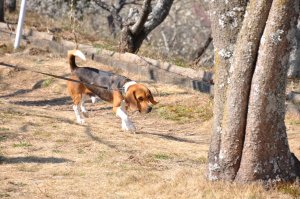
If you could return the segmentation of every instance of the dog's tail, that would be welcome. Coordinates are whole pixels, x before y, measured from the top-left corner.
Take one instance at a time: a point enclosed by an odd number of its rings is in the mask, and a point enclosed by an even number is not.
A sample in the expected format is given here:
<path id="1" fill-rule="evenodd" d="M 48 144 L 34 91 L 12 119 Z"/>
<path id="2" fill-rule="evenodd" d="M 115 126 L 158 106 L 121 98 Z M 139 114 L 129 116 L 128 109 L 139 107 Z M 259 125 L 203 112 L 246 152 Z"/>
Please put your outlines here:
<path id="1" fill-rule="evenodd" d="M 71 71 L 75 70 L 77 67 L 75 60 L 75 58 L 76 56 L 80 58 L 85 61 L 86 59 L 84 54 L 79 50 L 69 50 L 68 53 L 68 59 L 70 66 Z"/>

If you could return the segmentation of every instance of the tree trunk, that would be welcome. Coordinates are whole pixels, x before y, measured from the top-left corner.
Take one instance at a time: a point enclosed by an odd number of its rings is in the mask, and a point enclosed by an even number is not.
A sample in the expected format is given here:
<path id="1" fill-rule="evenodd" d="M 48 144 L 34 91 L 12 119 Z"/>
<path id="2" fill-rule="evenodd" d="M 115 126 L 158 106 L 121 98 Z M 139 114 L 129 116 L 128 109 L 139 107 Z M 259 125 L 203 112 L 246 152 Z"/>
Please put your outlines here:
<path id="1" fill-rule="evenodd" d="M 6 0 L 6 7 L 10 13 L 16 11 L 16 0 Z"/>
<path id="2" fill-rule="evenodd" d="M 293 159 L 289 148 L 284 120 L 285 114 L 285 94 L 287 71 L 288 67 L 287 64 L 289 53 L 287 49 L 289 45 L 288 36 L 291 36 L 290 28 L 295 25 L 296 6 L 299 6 L 299 0 L 296 4 L 294 0 L 273 0 L 272 7 L 268 19 L 266 27 L 263 34 L 251 87 L 248 116 L 247 121 L 246 135 L 240 168 L 237 177 L 237 181 L 269 180 L 276 181 L 281 180 L 286 181 L 296 178 L 295 160 Z"/>
<path id="3" fill-rule="evenodd" d="M 151 31 L 155 29 L 156 27 L 162 23 L 167 16 L 169 12 L 173 2 L 173 0 L 158 0 L 151 12 L 151 0 L 144 0 L 144 2 L 141 15 L 134 25 L 124 26 L 122 30 L 120 48 L 121 52 L 129 52 L 134 53 L 138 52 L 139 49 L 143 42 Z"/>
<path id="4" fill-rule="evenodd" d="M 225 104 L 222 133 L 221 138 L 220 161 L 220 166 L 223 170 L 223 179 L 233 180 L 239 168 L 240 163 L 246 124 L 248 105 L 248 101 L 252 77 L 254 69 L 261 36 L 263 32 L 268 15 L 272 2 L 269 0 L 263 0 L 259 1 L 250 1 L 247 7 L 247 13 L 252 17 L 246 17 L 244 21 L 238 37 L 233 57 L 233 62 L 230 68 L 229 75 L 229 80 L 230 84 L 228 85 L 227 96 Z"/>
<path id="5" fill-rule="evenodd" d="M 5 13 L 4 6 L 4 0 L 0 0 L 0 22 L 4 22 L 4 11 Z"/>
<path id="6" fill-rule="evenodd" d="M 210 6 L 210 12 L 209 12 L 212 24 L 212 33 L 215 51 L 214 53 L 215 61 L 215 77 L 214 98 L 214 106 L 213 131 L 208 157 L 209 164 L 208 171 L 208 178 L 212 180 L 220 179 L 220 174 L 221 170 L 219 162 L 219 158 L 221 138 L 221 134 L 223 126 L 222 124 L 223 118 L 225 100 L 226 96 L 226 92 L 228 84 L 228 77 L 229 69 L 231 65 L 233 51 L 236 40 L 244 14 L 246 5 L 247 5 L 247 0 L 242 1 L 234 0 L 229 4 L 225 4 L 222 2 L 212 1 L 209 6 Z"/>
<path id="7" fill-rule="evenodd" d="M 289 150 L 284 123 L 285 82 L 287 73 L 286 58 L 288 42 L 286 38 L 289 28 L 295 24 L 296 6 L 299 6 L 299 0 L 272 0 L 250 0 L 247 9 L 247 13 L 242 25 L 242 16 L 237 16 L 236 11 L 243 15 L 246 7 L 246 0 L 237 7 L 238 2 L 228 2 L 224 8 L 224 2 L 214 1 L 211 5 L 211 13 L 213 38 L 215 49 L 216 84 L 215 89 L 213 133 L 209 153 L 208 178 L 212 180 L 235 180 L 239 181 L 266 180 L 274 180 L 278 178 L 282 180 L 289 180 L 296 177 L 294 161 Z M 232 31 L 232 23 L 236 26 L 234 35 Z M 228 53 L 227 49 L 232 49 Z M 237 40 L 234 36 L 238 35 Z"/>
<path id="8" fill-rule="evenodd" d="M 292 50 L 290 56 L 289 63 L 288 78 L 294 79 L 296 78 L 300 78 L 300 17 L 298 17 L 297 28 L 296 27 L 295 39 L 292 45 Z"/>

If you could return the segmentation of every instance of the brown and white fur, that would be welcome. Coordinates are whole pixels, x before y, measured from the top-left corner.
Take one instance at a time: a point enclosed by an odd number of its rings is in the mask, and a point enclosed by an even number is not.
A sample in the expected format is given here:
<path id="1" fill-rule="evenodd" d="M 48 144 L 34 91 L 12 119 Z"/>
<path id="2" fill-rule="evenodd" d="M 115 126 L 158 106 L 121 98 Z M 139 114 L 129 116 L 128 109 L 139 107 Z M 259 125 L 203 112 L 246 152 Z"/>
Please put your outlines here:
<path id="1" fill-rule="evenodd" d="M 141 113 L 147 113 L 151 112 L 152 108 L 151 104 L 155 105 L 157 103 L 154 99 L 149 89 L 145 86 L 129 79 L 123 76 L 89 67 L 79 67 L 76 65 L 75 58 L 76 57 L 86 60 L 84 54 L 78 50 L 70 50 L 68 53 L 68 59 L 71 70 L 71 79 L 80 81 L 85 83 L 81 83 L 70 81 L 67 82 L 67 89 L 73 101 L 73 107 L 78 124 L 82 124 L 85 122 L 80 113 L 79 109 L 79 105 L 83 114 L 86 115 L 87 111 L 84 104 L 87 97 L 91 97 L 93 102 L 96 96 L 113 104 L 113 111 L 117 116 L 121 118 L 122 124 L 121 126 L 124 131 L 135 131 L 136 129 L 127 114 L 127 110 L 138 111 Z M 109 89 L 99 88 L 95 86 L 91 86 L 91 84 L 97 84 L 98 81 L 109 87 Z M 123 87 L 121 88 L 116 88 L 115 83 L 116 82 Z M 125 89 L 122 95 L 121 89 Z"/>

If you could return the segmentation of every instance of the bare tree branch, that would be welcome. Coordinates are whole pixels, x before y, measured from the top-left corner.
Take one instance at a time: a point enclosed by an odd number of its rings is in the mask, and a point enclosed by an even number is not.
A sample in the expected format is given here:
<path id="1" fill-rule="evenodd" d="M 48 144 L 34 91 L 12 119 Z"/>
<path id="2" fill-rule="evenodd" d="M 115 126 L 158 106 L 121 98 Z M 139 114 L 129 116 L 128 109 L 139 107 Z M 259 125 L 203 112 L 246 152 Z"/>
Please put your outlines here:
<path id="1" fill-rule="evenodd" d="M 165 31 L 161 31 L 161 35 L 162 35 L 165 47 L 168 53 L 170 50 L 167 38 L 164 32 Z"/>
<path id="2" fill-rule="evenodd" d="M 129 52 L 134 53 L 138 52 L 139 49 L 142 44 L 144 39 L 147 38 L 148 34 L 159 25 L 163 22 L 166 17 L 167 17 L 174 0 L 158 0 L 155 5 L 151 12 L 150 13 L 151 5 L 151 0 L 144 0 L 142 14 L 136 22 L 132 27 L 124 27 L 122 30 L 122 35 L 120 48 L 121 52 Z"/>
<path id="3" fill-rule="evenodd" d="M 145 0 L 143 4 L 142 11 L 142 13 L 137 22 L 130 28 L 133 35 L 135 35 L 139 34 L 142 30 L 145 23 L 146 22 L 151 10 L 151 0 Z"/>
<path id="4" fill-rule="evenodd" d="M 104 10 L 108 12 L 109 14 L 107 17 L 107 19 L 109 27 L 111 33 L 115 35 L 116 26 L 117 26 L 121 29 L 122 29 L 124 25 L 123 22 L 124 22 L 123 18 L 119 15 L 120 11 L 124 8 L 125 5 L 131 5 L 131 4 L 135 5 L 139 5 L 138 0 L 116 0 L 114 3 L 114 4 L 109 5 L 109 4 L 101 0 L 95 0 L 95 3 L 99 6 Z"/>
<path id="5" fill-rule="evenodd" d="M 196 50 L 193 60 L 194 65 L 195 64 L 199 63 L 199 62 L 201 59 L 201 57 L 204 53 L 211 43 L 213 39 L 212 38 L 211 34 L 210 34 L 205 43 L 204 46 L 202 46 Z"/>
<path id="6" fill-rule="evenodd" d="M 95 3 L 103 9 L 109 12 L 111 11 L 111 5 L 110 7 L 107 3 L 100 0 L 95 0 Z"/>
<path id="7" fill-rule="evenodd" d="M 158 0 L 149 17 L 147 22 L 146 22 L 144 26 L 145 28 L 145 33 L 148 34 L 155 28 L 163 22 L 166 17 L 167 17 L 172 5 L 174 0 Z"/>

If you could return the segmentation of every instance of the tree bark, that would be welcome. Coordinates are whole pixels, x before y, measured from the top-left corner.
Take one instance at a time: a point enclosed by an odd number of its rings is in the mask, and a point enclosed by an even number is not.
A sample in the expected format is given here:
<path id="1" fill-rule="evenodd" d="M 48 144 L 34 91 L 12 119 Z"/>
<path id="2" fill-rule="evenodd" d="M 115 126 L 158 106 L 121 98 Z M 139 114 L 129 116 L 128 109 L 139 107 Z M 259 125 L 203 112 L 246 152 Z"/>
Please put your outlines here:
<path id="1" fill-rule="evenodd" d="M 169 12 L 173 2 L 173 0 L 158 0 L 151 12 L 151 0 L 144 0 L 141 17 L 136 21 L 134 25 L 124 26 L 122 30 L 120 48 L 121 52 L 129 52 L 134 53 L 138 52 L 139 49 L 143 42 L 152 30 L 154 30 L 157 26 L 161 24 L 167 16 Z"/>
<path id="2" fill-rule="evenodd" d="M 4 18 L 4 12 L 5 14 L 4 5 L 4 0 L 0 0 L 0 22 L 4 22 L 5 21 Z"/>
<path id="3" fill-rule="evenodd" d="M 273 0 L 272 7 L 268 19 L 265 31 L 264 31 L 254 74 L 252 80 L 248 114 L 245 140 L 241 163 L 237 178 L 238 181 L 251 181 L 255 180 L 274 181 L 287 181 L 295 178 L 296 174 L 295 161 L 289 149 L 284 119 L 285 115 L 285 94 L 287 71 L 288 68 L 287 63 L 289 55 L 288 48 L 291 31 L 291 27 L 295 27 L 296 6 L 299 7 L 299 1 L 291 0 Z"/>
<path id="4" fill-rule="evenodd" d="M 215 61 L 215 77 L 214 98 L 214 106 L 213 131 L 210 146 L 208 157 L 208 178 L 211 180 L 216 180 L 220 179 L 220 174 L 221 170 L 219 162 L 220 145 L 221 141 L 221 136 L 223 125 L 222 123 L 223 119 L 224 107 L 228 82 L 228 77 L 229 69 L 231 65 L 232 57 L 233 52 L 236 41 L 237 35 L 240 29 L 241 23 L 243 20 L 246 4 L 247 6 L 247 0 L 241 1 L 235 0 L 228 4 L 224 4 L 224 2 L 212 1 L 209 6 L 210 10 L 209 12 L 212 24 L 212 33 L 215 51 L 214 53 Z"/>
<path id="5" fill-rule="evenodd" d="M 290 28 L 295 26 L 295 17 L 298 10 L 299 0 L 250 0 L 244 20 L 232 11 L 238 11 L 243 16 L 247 1 L 225 3 L 221 1 L 212 1 L 211 6 L 212 31 L 215 50 L 216 84 L 215 89 L 213 133 L 209 153 L 208 176 L 209 180 L 234 180 L 242 182 L 257 180 L 287 180 L 294 179 L 296 175 L 295 157 L 290 154 L 284 123 L 285 84 L 287 72 L 287 60 L 288 44 L 287 35 L 291 37 L 292 31 L 288 32 Z"/>
<path id="6" fill-rule="evenodd" d="M 288 78 L 293 79 L 300 78 L 300 18 L 298 17 L 297 27 L 296 29 L 295 38 L 292 44 L 292 50 L 290 55 L 289 62 Z"/>
<path id="7" fill-rule="evenodd" d="M 246 124 L 248 105 L 248 100 L 250 91 L 250 87 L 257 56 L 257 51 L 259 47 L 261 36 L 265 27 L 269 11 L 271 7 L 272 1 L 268 0 L 262 0 L 258 1 L 250 1 L 247 7 L 247 12 L 249 16 L 244 19 L 243 24 L 238 37 L 233 57 L 233 61 L 229 73 L 229 80 L 230 84 L 228 85 L 227 96 L 225 104 L 223 124 L 223 129 L 221 137 L 220 162 L 220 166 L 223 171 L 223 179 L 233 180 L 239 168 L 240 163 Z"/>
<path id="8" fill-rule="evenodd" d="M 6 7 L 10 13 L 16 11 L 16 0 L 6 0 Z"/>

